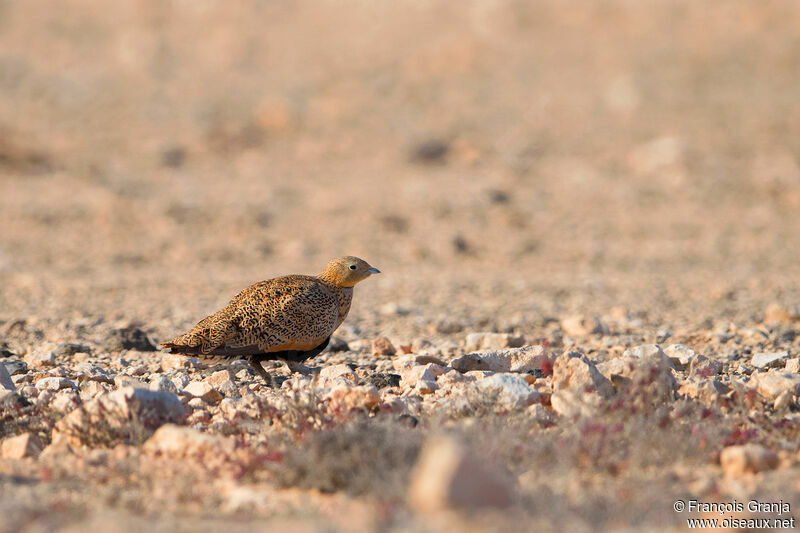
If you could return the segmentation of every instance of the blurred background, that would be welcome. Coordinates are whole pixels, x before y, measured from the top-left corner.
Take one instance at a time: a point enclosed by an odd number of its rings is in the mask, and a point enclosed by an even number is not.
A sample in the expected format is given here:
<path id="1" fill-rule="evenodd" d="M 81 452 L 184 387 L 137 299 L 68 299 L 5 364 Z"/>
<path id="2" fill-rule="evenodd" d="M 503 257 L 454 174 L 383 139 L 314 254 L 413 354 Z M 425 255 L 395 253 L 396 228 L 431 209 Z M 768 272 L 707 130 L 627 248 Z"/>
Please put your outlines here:
<path id="1" fill-rule="evenodd" d="M 80 0 L 56 2 L 0 2 L 0 319 L 37 315 L 47 319 L 94 316 L 145 322 L 163 338 L 221 304 L 247 283 L 291 272 L 317 273 L 333 255 L 360 255 L 385 273 L 360 289 L 353 314 L 369 329 L 374 311 L 391 302 L 383 317 L 418 310 L 409 327 L 422 329 L 453 315 L 495 329 L 515 329 L 534 317 L 575 308 L 597 313 L 616 305 L 666 314 L 675 309 L 701 322 L 705 308 L 755 317 L 769 300 L 797 301 L 800 189 L 800 5 L 793 1 L 673 2 L 608 1 L 564 4 L 558 1 L 405 2 Z M 373 329 L 391 332 L 402 326 L 375 319 Z"/>

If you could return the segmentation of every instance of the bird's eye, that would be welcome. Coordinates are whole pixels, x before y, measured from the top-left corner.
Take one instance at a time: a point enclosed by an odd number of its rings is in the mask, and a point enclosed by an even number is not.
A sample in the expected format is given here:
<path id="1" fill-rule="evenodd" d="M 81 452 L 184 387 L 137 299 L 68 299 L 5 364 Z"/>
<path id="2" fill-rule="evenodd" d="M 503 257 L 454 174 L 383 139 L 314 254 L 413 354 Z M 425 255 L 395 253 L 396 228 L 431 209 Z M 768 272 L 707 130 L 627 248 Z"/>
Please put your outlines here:
<path id="1" fill-rule="evenodd" d="M 348 267 L 352 270 L 356 270 L 356 265 L 351 265 Z"/>

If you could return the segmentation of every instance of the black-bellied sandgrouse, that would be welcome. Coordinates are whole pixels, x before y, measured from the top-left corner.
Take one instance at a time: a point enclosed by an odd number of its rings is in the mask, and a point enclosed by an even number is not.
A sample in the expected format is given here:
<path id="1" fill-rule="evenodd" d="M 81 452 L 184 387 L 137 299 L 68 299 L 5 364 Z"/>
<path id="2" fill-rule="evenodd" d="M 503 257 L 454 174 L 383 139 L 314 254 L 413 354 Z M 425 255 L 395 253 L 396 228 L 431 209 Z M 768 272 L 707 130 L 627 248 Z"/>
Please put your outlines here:
<path id="1" fill-rule="evenodd" d="M 347 256 L 331 260 L 319 276 L 295 275 L 283 276 L 254 284 L 241 291 L 226 307 L 202 320 L 188 332 L 160 345 L 172 353 L 214 358 L 246 358 L 261 377 L 271 384 L 273 380 L 260 363 L 264 361 L 283 360 L 292 371 L 303 361 L 320 353 L 327 345 L 333 332 L 341 325 L 349 311 L 353 295 L 353 287 L 359 282 L 380 271 L 358 257 Z"/>

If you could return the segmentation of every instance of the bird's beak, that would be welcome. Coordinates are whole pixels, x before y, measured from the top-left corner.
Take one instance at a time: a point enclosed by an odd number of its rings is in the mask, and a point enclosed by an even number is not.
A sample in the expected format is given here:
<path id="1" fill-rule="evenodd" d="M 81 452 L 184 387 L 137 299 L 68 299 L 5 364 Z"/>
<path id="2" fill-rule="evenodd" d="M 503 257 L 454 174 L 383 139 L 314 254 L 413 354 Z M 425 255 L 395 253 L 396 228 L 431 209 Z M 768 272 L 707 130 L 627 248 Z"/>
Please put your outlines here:
<path id="1" fill-rule="evenodd" d="M 381 271 L 376 268 L 372 267 L 368 270 L 369 275 L 370 274 L 379 274 L 380 272 Z"/>

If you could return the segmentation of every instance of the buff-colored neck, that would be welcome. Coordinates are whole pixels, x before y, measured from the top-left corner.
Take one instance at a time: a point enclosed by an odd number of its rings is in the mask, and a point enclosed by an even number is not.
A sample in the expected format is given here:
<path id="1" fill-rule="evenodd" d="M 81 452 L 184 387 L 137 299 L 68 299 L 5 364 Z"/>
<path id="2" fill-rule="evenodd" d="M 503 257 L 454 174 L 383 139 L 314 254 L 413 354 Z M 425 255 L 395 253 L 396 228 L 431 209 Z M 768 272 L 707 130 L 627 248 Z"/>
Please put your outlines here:
<path id="1" fill-rule="evenodd" d="M 321 274 L 317 276 L 321 280 L 331 285 L 342 288 L 355 286 L 354 285 L 344 280 L 338 271 L 330 268 L 326 268 Z"/>

